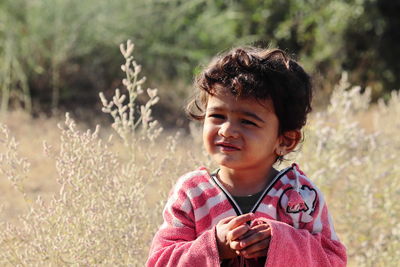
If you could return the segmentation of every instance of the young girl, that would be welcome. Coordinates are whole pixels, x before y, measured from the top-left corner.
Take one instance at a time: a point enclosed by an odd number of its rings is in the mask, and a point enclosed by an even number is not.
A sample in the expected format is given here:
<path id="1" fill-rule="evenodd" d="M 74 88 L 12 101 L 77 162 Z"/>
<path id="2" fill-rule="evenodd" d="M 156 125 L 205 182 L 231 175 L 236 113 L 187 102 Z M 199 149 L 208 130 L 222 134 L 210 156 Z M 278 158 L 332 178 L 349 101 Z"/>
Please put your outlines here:
<path id="1" fill-rule="evenodd" d="M 202 167 L 181 177 L 174 187 L 164 210 L 164 222 L 156 234 L 151 247 L 147 266 L 346 266 L 346 250 L 337 237 L 322 194 L 296 164 L 278 172 L 272 165 L 294 150 L 302 137 L 300 129 L 305 125 L 307 115 L 311 110 L 311 79 L 297 63 L 280 50 L 265 50 L 249 47 L 235 49 L 214 59 L 211 63 L 196 79 L 198 93 L 188 106 L 188 112 L 192 118 L 203 121 L 203 140 L 206 150 L 220 167 L 213 173 Z"/>

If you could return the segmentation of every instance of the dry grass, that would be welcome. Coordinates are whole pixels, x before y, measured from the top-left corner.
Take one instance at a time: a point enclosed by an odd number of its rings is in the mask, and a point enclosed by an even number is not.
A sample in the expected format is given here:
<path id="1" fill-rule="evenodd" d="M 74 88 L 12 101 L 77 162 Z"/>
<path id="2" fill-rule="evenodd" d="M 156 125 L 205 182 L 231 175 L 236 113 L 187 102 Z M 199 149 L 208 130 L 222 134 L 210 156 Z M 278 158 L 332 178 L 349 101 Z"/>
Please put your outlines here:
<path id="1" fill-rule="evenodd" d="M 20 156 L 29 159 L 30 164 L 29 177 L 23 184 L 26 195 L 31 200 L 36 199 L 39 195 L 46 199 L 51 198 L 49 197 L 57 191 L 58 187 L 56 180 L 56 168 L 51 159 L 43 153 L 43 141 L 46 140 L 51 143 L 55 143 L 59 142 L 59 132 L 56 130 L 57 126 L 57 119 L 41 118 L 33 119 L 27 114 L 21 111 L 14 111 L 7 114 L 1 122 L 7 126 L 14 137 L 18 140 Z M 0 202 L 3 206 L 2 221 L 8 221 L 17 222 L 17 216 L 26 213 L 28 206 L 22 194 L 18 191 L 14 189 L 12 185 L 5 177 L 1 177 L 0 182 Z"/>
<path id="2" fill-rule="evenodd" d="M 12 266 L 115 265 L 142 266 L 146 258 L 149 244 L 154 233 L 161 221 L 161 210 L 171 185 L 182 174 L 200 165 L 213 167 L 202 151 L 200 141 L 194 127 L 193 136 L 178 136 L 173 133 L 161 133 L 151 116 L 151 104 L 140 109 L 145 116 L 131 119 L 129 108 L 124 110 L 119 94 L 111 104 L 103 98 L 107 113 L 113 113 L 116 136 L 110 140 L 108 129 L 89 132 L 80 130 L 68 116 L 64 124 L 57 128 L 57 119 L 31 119 L 23 113 L 16 112 L 8 114 L 3 122 L 10 130 L 11 136 L 4 127 L 0 133 L 0 196 L 3 206 L 0 216 L 0 265 Z M 400 195 L 400 167 L 396 164 L 400 149 L 400 120 L 400 94 L 393 94 L 390 102 L 370 109 L 368 93 L 360 94 L 358 88 L 349 86 L 344 75 L 342 82 L 338 85 L 327 109 L 311 116 L 309 126 L 305 129 L 306 139 L 300 151 L 292 156 L 324 192 L 334 217 L 338 234 L 347 247 L 351 266 L 395 266 L 400 259 L 400 208 L 396 201 Z M 124 70 L 132 68 L 131 76 L 127 77 L 125 85 L 132 90 L 127 94 L 128 99 L 133 93 L 140 93 L 135 66 L 130 59 Z M 155 91 L 148 91 L 150 102 L 154 104 L 156 97 Z M 14 144 L 12 134 L 19 141 L 19 147 Z M 43 150 L 43 140 L 48 143 Z M 130 57 L 125 50 L 125 59 Z M 137 104 L 133 99 L 132 108 Z M 361 125 L 367 125 L 367 131 Z"/>

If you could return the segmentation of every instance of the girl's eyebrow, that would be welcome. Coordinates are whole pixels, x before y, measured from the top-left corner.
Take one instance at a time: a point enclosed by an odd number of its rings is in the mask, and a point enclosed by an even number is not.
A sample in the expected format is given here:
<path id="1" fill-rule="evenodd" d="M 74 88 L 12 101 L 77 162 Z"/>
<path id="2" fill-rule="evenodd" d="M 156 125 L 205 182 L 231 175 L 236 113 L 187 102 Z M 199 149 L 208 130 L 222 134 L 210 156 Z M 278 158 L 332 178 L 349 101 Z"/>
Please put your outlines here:
<path id="1" fill-rule="evenodd" d="M 254 113 L 247 111 L 239 111 L 239 113 L 241 113 L 246 116 L 250 117 L 260 122 L 264 123 L 266 122 Z"/>
<path id="2" fill-rule="evenodd" d="M 221 112 L 226 110 L 224 108 L 214 107 L 207 107 L 206 110 L 208 112 Z"/>
<path id="3" fill-rule="evenodd" d="M 256 114 L 252 112 L 244 110 L 232 110 L 233 113 L 238 113 L 244 115 L 244 116 L 252 118 L 260 122 L 264 123 L 266 122 L 262 119 Z M 211 107 L 206 109 L 208 110 L 206 111 L 211 112 L 219 112 L 226 111 L 226 109 L 224 108 L 215 107 Z"/>

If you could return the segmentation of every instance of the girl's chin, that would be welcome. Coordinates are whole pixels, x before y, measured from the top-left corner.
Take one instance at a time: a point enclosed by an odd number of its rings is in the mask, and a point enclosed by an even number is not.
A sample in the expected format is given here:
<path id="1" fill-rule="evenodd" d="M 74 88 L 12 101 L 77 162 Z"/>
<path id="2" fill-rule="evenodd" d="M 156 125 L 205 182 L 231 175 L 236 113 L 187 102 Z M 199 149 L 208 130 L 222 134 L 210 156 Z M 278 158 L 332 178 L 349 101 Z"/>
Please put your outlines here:
<path id="1" fill-rule="evenodd" d="M 231 169 L 239 168 L 241 164 L 239 161 L 231 157 L 224 157 L 218 156 L 220 157 L 214 157 L 214 161 L 220 166 L 222 166 L 228 168 L 233 168 Z"/>

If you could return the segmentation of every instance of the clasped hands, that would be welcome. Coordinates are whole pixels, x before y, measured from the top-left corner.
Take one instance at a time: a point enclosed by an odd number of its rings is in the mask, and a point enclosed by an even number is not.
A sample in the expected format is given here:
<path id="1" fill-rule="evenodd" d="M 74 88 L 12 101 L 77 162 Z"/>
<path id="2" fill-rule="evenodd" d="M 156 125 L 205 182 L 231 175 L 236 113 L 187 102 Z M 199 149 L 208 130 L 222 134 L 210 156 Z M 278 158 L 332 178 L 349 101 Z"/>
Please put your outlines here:
<path id="1" fill-rule="evenodd" d="M 271 228 L 267 223 L 259 224 L 252 227 L 247 223 L 255 218 L 253 213 L 248 213 L 238 216 L 233 216 L 222 219 L 216 226 L 216 236 L 220 259 L 228 259 L 233 258 L 239 255 L 249 259 L 252 258 L 262 257 L 267 255 L 271 234 Z"/>

